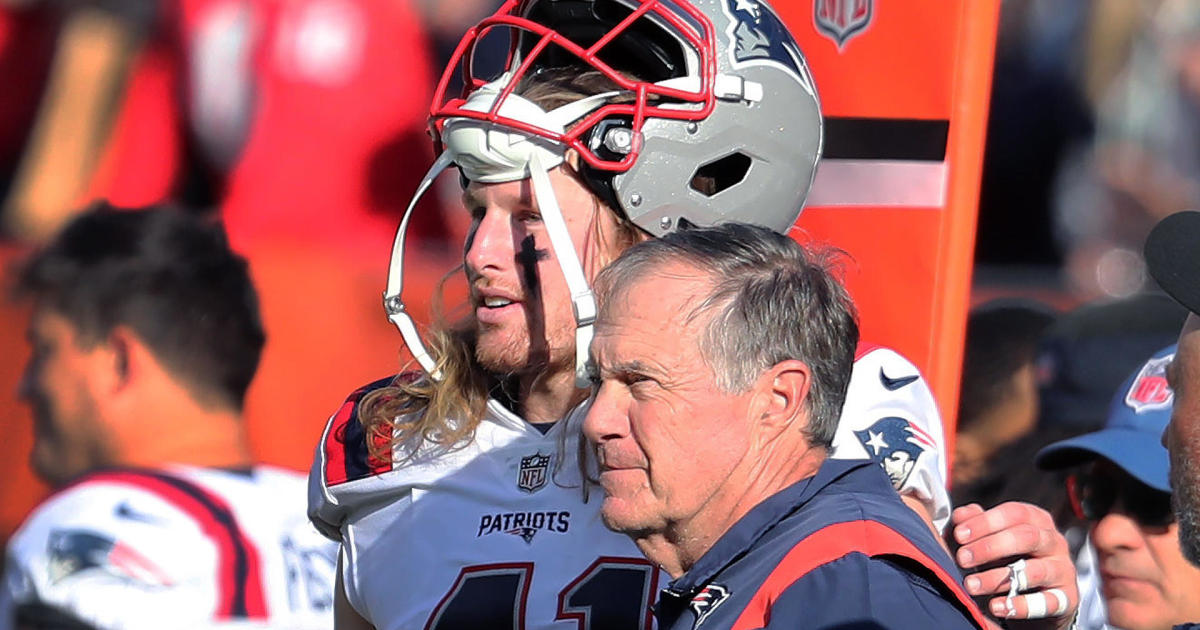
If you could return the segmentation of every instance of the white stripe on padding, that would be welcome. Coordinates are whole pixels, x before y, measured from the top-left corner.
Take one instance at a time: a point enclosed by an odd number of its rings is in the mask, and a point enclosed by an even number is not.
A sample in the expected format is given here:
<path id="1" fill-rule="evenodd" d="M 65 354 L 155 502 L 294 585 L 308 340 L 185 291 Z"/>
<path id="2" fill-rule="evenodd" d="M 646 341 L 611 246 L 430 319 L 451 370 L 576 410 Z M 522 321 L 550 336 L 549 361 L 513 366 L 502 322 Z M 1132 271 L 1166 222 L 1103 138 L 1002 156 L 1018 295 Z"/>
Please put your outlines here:
<path id="1" fill-rule="evenodd" d="M 881 160 L 848 160 L 826 159 L 819 163 L 812 190 L 806 202 L 806 206 L 890 206 L 932 208 L 939 209 L 945 205 L 948 171 L 946 162 Z"/>

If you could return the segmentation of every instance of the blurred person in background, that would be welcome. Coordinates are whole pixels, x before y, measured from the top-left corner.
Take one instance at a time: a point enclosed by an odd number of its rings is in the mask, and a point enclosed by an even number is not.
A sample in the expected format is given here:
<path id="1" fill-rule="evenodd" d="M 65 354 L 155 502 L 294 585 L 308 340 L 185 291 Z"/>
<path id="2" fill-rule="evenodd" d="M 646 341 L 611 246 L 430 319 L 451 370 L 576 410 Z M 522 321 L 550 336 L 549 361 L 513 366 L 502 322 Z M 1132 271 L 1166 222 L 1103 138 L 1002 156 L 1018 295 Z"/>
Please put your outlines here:
<path id="1" fill-rule="evenodd" d="M 17 269 L 15 295 L 34 304 L 27 337 L 33 351 L 21 385 L 21 396 L 34 410 L 36 440 L 29 462 L 57 492 L 35 509 L 9 543 L 0 607 L 0 628 L 202 628 L 240 621 L 266 628 L 324 628 L 332 622 L 332 591 L 336 549 L 317 534 L 303 514 L 304 480 L 298 473 L 252 463 L 242 420 L 242 407 L 265 340 L 256 295 L 244 259 L 230 250 L 221 227 L 174 208 L 161 207 L 123 211 L 101 203 L 79 215 Z"/>
<path id="2" fill-rule="evenodd" d="M 992 453 L 1028 433 L 1036 424 L 1038 403 L 1035 363 L 1038 343 L 1044 330 L 1054 321 L 1056 314 L 1049 306 L 1029 301 L 997 300 L 974 307 L 968 315 L 958 416 L 952 486 L 959 488 L 978 479 Z"/>
<path id="3" fill-rule="evenodd" d="M 1097 300 L 1077 307 L 1060 316 L 1045 332 L 1039 344 L 1036 366 L 1038 381 L 1038 423 L 1073 427 L 1080 433 L 1097 430 L 1104 424 L 1112 394 L 1145 357 L 1173 342 L 1187 314 L 1186 310 L 1163 293 L 1143 293 L 1126 298 Z"/>
<path id="4" fill-rule="evenodd" d="M 953 485 L 954 503 L 977 502 L 987 505 L 1007 501 L 1028 501 L 1046 508 L 1054 517 L 1059 528 L 1065 535 L 1085 580 L 1090 569 L 1089 559 L 1078 555 L 1084 548 L 1086 533 L 1057 489 L 1060 484 L 1048 483 L 1058 472 L 1037 470 L 1032 457 L 1042 446 L 1102 428 L 1108 416 L 1112 393 L 1145 358 L 1174 340 L 1187 311 L 1161 293 L 1149 293 L 1123 299 L 1098 301 L 1080 306 L 1063 314 L 1047 327 L 1037 343 L 1035 362 L 1036 382 L 1036 422 L 1020 439 L 992 453 L 979 469 L 979 474 L 972 482 Z"/>
<path id="5" fill-rule="evenodd" d="M 391 345 L 391 328 L 378 314 L 378 279 L 400 215 L 432 159 L 424 124 L 434 81 L 430 31 L 460 30 L 493 0 L 286 0 L 62 0 L 46 7 L 64 22 L 39 107 L 1 218 L 10 237 L 30 244 L 44 241 L 87 200 L 104 199 L 126 208 L 171 200 L 221 218 L 234 250 L 247 258 L 260 295 L 262 316 L 272 333 L 244 413 L 254 458 L 297 469 L 306 467 L 324 413 L 354 387 L 393 369 L 397 353 L 378 351 Z M 412 236 L 414 279 L 430 289 L 465 236 L 466 220 L 448 221 L 440 197 L 431 194 L 414 220 Z M 414 300 L 411 311 L 424 318 L 427 303 Z M 8 84 L 3 84 L 0 108 L 10 103 Z"/>
<path id="6" fill-rule="evenodd" d="M 1097 584 L 1080 584 L 1085 603 L 1081 604 L 1081 628 L 1113 627 L 1128 630 L 1168 630 L 1177 624 L 1200 618 L 1200 569 L 1189 564 L 1178 545 L 1178 527 L 1171 508 L 1171 487 L 1168 477 L 1169 456 L 1160 439 L 1172 413 L 1174 396 L 1165 376 L 1176 351 L 1174 345 L 1156 353 L 1130 376 L 1113 397 L 1104 428 L 1053 444 L 1037 453 L 1037 465 L 1044 470 L 1071 470 L 1066 492 L 1079 518 L 1087 522 L 1090 546 L 1095 555 Z M 1100 614 L 1089 614 L 1088 602 L 1098 605 Z M 1098 597 L 1089 591 L 1098 586 Z"/>
<path id="7" fill-rule="evenodd" d="M 1036 498 L 1018 479 L 1026 479 L 1026 473 L 1016 473 L 1024 464 L 1012 462 L 1013 456 L 1028 464 L 1034 451 L 1047 444 L 1103 427 L 1112 393 L 1146 356 L 1174 340 L 1188 311 L 1161 293 L 1146 293 L 1122 299 L 1094 301 L 1074 308 L 1044 325 L 1037 323 L 1040 317 L 1030 311 L 1023 316 L 1012 312 L 1012 321 L 993 317 L 982 307 L 969 323 L 960 408 L 963 412 L 958 441 L 967 443 L 960 451 L 967 461 L 962 467 L 955 461 L 955 470 L 962 473 L 953 484 L 955 503 Z M 983 440 L 976 436 L 990 425 L 979 421 L 998 386 L 989 374 L 1004 362 L 998 357 L 978 366 L 971 356 L 989 357 L 987 350 L 1009 356 L 1025 356 L 1019 350 L 984 334 L 987 328 L 972 328 L 972 324 L 987 324 L 1012 329 L 1020 318 L 1027 320 L 1021 329 L 1044 328 L 1034 344 L 1030 367 L 1033 389 L 1022 401 L 1033 404 L 1033 409 L 1008 401 L 997 408 L 1021 408 L 1021 413 L 1007 418 L 1033 420 L 1018 435 L 1018 442 L 1012 443 L 1015 428 L 1007 424 L 1009 433 L 983 433 Z M 987 447 L 1007 436 L 1012 447 L 1005 446 L 989 451 Z M 981 448 L 986 452 L 981 461 L 971 455 Z"/>
<path id="8" fill-rule="evenodd" d="M 62 21 L 62 15 L 57 6 L 45 1 L 17 0 L 0 0 L 0 83 L 5 93 L 0 100 L 0 207 L 1 209 L 16 176 L 25 146 L 30 136 L 53 61 L 55 48 Z M 0 239 L 4 238 L 6 230 L 0 229 Z"/>
<path id="9" fill-rule="evenodd" d="M 1148 277 L 1138 249 L 1155 222 L 1171 213 L 1200 206 L 1200 59 L 1200 5 L 1191 0 L 1156 0 L 1132 3 L 1114 10 L 1115 3 L 1107 2 L 1093 11 L 1121 17 L 1128 31 L 1097 23 L 1096 38 L 1107 33 L 1109 50 L 1128 50 L 1119 71 L 1106 82 L 1093 79 L 1091 88 L 1095 101 L 1095 139 L 1080 146 L 1064 163 L 1055 186 L 1054 219 L 1055 236 L 1064 255 L 1065 273 L 1071 290 L 1085 299 L 1130 296 L 1148 287 Z M 1112 54 L 1101 54 L 1099 38 L 1092 45 L 1092 59 L 1112 68 Z"/>

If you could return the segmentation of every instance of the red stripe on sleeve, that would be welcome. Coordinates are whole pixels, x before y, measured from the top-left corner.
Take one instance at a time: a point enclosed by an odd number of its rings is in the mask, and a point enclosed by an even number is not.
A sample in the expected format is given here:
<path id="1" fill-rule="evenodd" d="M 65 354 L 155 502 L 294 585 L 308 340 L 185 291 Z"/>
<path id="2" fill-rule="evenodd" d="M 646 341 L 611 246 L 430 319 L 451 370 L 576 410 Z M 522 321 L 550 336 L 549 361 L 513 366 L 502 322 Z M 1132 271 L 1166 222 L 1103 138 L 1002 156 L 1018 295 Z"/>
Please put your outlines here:
<path id="1" fill-rule="evenodd" d="M 859 520 L 830 525 L 814 533 L 795 545 L 769 575 L 730 630 L 746 630 L 763 627 L 769 619 L 772 605 L 787 588 L 812 570 L 854 552 L 859 552 L 871 557 L 894 555 L 912 559 L 935 575 L 954 595 L 962 609 L 968 613 L 980 628 L 990 627 L 986 619 L 955 578 L 940 565 L 902 535 L 883 524 L 875 521 Z"/>
<path id="2" fill-rule="evenodd" d="M 358 397 L 353 397 L 351 400 L 347 400 L 337 412 L 331 422 L 323 443 L 325 458 L 325 468 L 324 473 L 327 486 L 337 485 L 348 480 L 348 475 L 346 463 L 345 432 L 348 424 L 354 420 L 354 411 Z"/>

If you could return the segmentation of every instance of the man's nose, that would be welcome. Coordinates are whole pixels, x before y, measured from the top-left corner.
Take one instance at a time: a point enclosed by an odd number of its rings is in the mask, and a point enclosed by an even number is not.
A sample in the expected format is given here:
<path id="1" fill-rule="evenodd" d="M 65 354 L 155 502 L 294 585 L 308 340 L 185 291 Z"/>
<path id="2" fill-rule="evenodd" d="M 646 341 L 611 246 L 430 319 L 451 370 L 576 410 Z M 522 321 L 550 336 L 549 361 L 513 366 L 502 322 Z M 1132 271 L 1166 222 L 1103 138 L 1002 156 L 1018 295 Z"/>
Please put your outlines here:
<path id="1" fill-rule="evenodd" d="M 515 257 L 514 236 L 511 224 L 503 213 L 489 209 L 484 214 L 472 231 L 465 255 L 465 262 L 474 272 L 482 272 L 487 269 L 504 269 L 512 266 Z"/>
<path id="2" fill-rule="evenodd" d="M 594 444 L 599 444 L 605 441 L 620 438 L 625 434 L 628 420 L 624 405 L 620 404 L 612 386 L 606 386 L 602 385 L 595 394 L 587 415 L 584 420 L 582 427 L 585 437 Z"/>

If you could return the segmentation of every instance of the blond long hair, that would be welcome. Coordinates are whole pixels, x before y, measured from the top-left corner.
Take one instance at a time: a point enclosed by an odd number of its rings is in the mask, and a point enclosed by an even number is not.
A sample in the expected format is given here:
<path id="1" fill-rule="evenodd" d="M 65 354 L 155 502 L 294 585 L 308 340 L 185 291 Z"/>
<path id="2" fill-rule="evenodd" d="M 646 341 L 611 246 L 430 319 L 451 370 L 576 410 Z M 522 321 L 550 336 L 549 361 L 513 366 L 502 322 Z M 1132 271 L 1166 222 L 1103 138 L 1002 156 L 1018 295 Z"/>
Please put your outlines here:
<path id="1" fill-rule="evenodd" d="M 445 283 L 464 270 L 460 265 L 442 278 L 435 292 L 433 323 L 427 334 L 429 350 L 442 377 L 439 382 L 412 372 L 400 376 L 389 386 L 370 392 L 360 403 L 358 417 L 367 434 L 371 457 L 384 461 L 392 461 L 397 445 L 431 443 L 440 447 L 453 448 L 469 442 L 482 419 L 491 393 L 504 387 L 503 377 L 491 374 L 477 362 L 475 355 L 476 340 L 473 314 L 452 323 L 446 318 L 442 307 Z M 614 83 L 598 71 L 569 67 L 543 70 L 522 80 L 514 92 L 548 110 L 594 94 L 619 89 Z M 632 222 L 597 198 L 595 202 L 598 212 L 603 208 L 617 217 L 617 242 L 609 244 L 597 221 L 595 237 L 601 251 L 616 255 L 645 236 Z M 404 463 L 417 452 L 413 447 L 395 463 Z"/>

